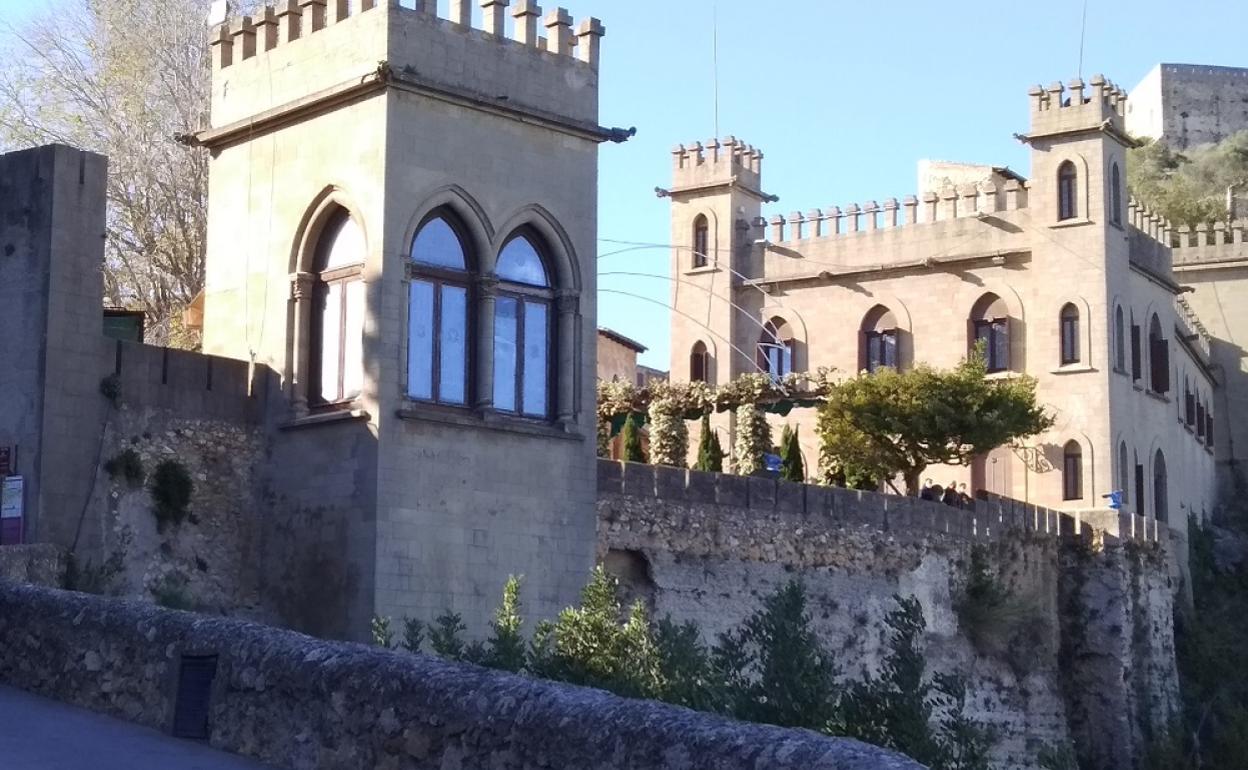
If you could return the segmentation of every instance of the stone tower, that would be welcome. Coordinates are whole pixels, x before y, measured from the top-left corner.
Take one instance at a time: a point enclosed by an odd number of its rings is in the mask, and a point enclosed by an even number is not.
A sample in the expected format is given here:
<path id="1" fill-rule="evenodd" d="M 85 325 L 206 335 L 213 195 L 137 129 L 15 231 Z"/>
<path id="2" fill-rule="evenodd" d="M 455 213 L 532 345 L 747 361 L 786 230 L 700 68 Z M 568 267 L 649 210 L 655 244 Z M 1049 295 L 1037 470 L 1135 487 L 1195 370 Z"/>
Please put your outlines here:
<path id="1" fill-rule="evenodd" d="M 575 28 L 563 8 L 545 15 L 530 1 L 480 0 L 484 29 L 473 29 L 468 0 L 452 0 L 449 19 L 438 18 L 431 0 L 406 9 L 396 0 L 285 0 L 253 17 L 234 18 L 215 30 L 211 127 L 196 138 L 212 152 L 204 351 L 264 363 L 283 375 L 282 399 L 266 493 L 273 504 L 265 547 L 269 591 L 290 624 L 320 633 L 363 638 L 373 614 L 430 618 L 447 610 L 459 611 L 474 634 L 483 632 L 508 574 L 525 575 L 525 602 L 542 617 L 574 600 L 594 557 L 594 404 L 595 256 L 598 145 L 613 136 L 598 124 L 599 21 L 590 18 Z"/>

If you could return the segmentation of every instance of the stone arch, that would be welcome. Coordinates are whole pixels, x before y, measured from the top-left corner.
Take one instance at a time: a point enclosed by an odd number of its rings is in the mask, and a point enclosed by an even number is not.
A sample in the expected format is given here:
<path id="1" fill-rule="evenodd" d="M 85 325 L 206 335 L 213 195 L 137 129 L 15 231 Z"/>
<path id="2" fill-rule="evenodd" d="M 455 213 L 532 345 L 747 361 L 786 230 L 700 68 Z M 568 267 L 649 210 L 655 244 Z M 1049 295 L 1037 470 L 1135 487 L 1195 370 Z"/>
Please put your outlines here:
<path id="1" fill-rule="evenodd" d="M 404 229 L 402 245 L 404 259 L 408 259 L 414 238 L 432 214 L 440 210 L 449 210 L 455 217 L 469 242 L 465 245 L 472 253 L 474 267 L 478 268 L 489 253 L 494 237 L 494 231 L 484 208 L 459 185 L 448 185 L 434 191 L 425 197 L 413 213 Z"/>
<path id="2" fill-rule="evenodd" d="M 1067 298 L 1059 304 L 1058 317 L 1060 325 L 1061 312 L 1069 306 L 1074 308 L 1078 315 L 1078 342 L 1082 349 L 1078 351 L 1077 362 L 1087 365 L 1092 365 L 1091 352 L 1095 349 L 1092 344 L 1093 338 L 1093 317 L 1090 304 L 1084 296 L 1075 295 Z"/>
<path id="3" fill-rule="evenodd" d="M 806 371 L 809 363 L 807 359 L 808 347 L 808 328 L 801 314 L 793 309 L 772 304 L 767 305 L 760 309 L 758 320 L 761 325 L 757 327 L 755 337 L 761 339 L 765 332 L 765 324 L 771 323 L 778 327 L 787 326 L 792 335 L 793 347 L 793 372 Z"/>
<path id="4" fill-rule="evenodd" d="M 694 255 L 694 234 L 697 221 L 701 217 L 705 218 L 708 230 L 707 235 L 707 263 L 705 267 L 712 268 L 718 267 L 720 263 L 720 232 L 718 216 L 711 207 L 700 207 L 693 210 L 676 245 L 677 260 L 682 272 L 692 269 L 701 269 L 696 266 Z"/>
<path id="5" fill-rule="evenodd" d="M 298 225 L 293 242 L 289 262 L 289 271 L 292 275 L 303 272 L 310 272 L 317 247 L 324 229 L 338 210 L 345 210 L 360 229 L 366 246 L 366 251 L 371 248 L 372 239 L 362 210 L 342 187 L 335 185 L 328 185 L 312 199 Z"/>
<path id="6" fill-rule="evenodd" d="M 1075 211 L 1073 217 L 1064 221 L 1078 221 L 1091 219 L 1089 206 L 1090 202 L 1090 166 L 1086 158 L 1081 153 L 1072 153 L 1054 158 L 1053 176 L 1044 183 L 1053 185 L 1051 188 L 1054 194 L 1054 208 L 1052 214 L 1052 221 L 1063 221 L 1058 219 L 1060 213 L 1059 186 L 1059 178 L 1061 170 L 1066 163 L 1070 163 L 1074 168 L 1076 173 L 1075 194 Z"/>
<path id="7" fill-rule="evenodd" d="M 554 216 L 539 204 L 530 204 L 523 207 L 506 219 L 493 235 L 491 246 L 483 255 L 481 269 L 483 273 L 494 273 L 497 257 L 502 248 L 516 232 L 528 228 L 541 238 L 546 249 L 553 275 L 554 288 L 559 291 L 579 293 L 583 287 L 581 270 L 576 250 L 569 235 Z"/>

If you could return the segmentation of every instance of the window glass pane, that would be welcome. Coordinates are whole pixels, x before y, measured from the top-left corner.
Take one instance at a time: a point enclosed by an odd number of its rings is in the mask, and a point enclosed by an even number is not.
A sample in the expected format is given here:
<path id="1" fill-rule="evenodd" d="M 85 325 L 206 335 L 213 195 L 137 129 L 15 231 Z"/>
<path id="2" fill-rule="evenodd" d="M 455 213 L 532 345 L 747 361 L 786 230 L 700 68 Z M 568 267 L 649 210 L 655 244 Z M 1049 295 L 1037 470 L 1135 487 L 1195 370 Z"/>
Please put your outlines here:
<path id="1" fill-rule="evenodd" d="M 328 250 L 324 269 L 331 269 L 363 263 L 365 254 L 364 243 L 362 231 L 351 217 L 345 216 L 337 225 L 336 231 L 331 234 L 332 241 Z"/>
<path id="2" fill-rule="evenodd" d="M 885 332 L 882 337 L 883 349 L 882 361 L 883 365 L 896 369 L 898 360 L 897 355 L 897 341 L 895 332 Z"/>
<path id="3" fill-rule="evenodd" d="M 494 408 L 503 411 L 516 411 L 517 341 L 518 300 L 506 297 L 500 297 L 496 300 L 494 338 Z"/>
<path id="4" fill-rule="evenodd" d="M 466 269 L 466 262 L 462 244 L 451 226 L 443 218 L 437 218 L 425 224 L 417 235 L 413 243 L 411 257 L 413 261 L 431 265 L 461 270 Z"/>
<path id="5" fill-rule="evenodd" d="M 462 404 L 466 403 L 467 290 L 462 287 L 443 285 L 441 292 L 440 337 L 440 367 L 439 400 L 447 403 Z"/>
<path id="6" fill-rule="evenodd" d="M 777 374 L 784 375 L 793 372 L 793 348 L 791 342 L 786 342 L 781 349 L 781 359 L 780 368 Z"/>
<path id="7" fill-rule="evenodd" d="M 413 281 L 410 285 L 409 294 L 408 376 L 408 396 L 418 399 L 433 399 L 433 393 L 433 342 L 434 284 L 423 281 Z"/>
<path id="8" fill-rule="evenodd" d="M 321 344 L 320 359 L 320 371 L 321 375 L 320 392 L 322 399 L 333 402 L 339 398 L 341 323 L 342 321 L 342 284 L 337 283 L 326 286 L 320 333 Z"/>
<path id="9" fill-rule="evenodd" d="M 991 345 L 992 351 L 990 368 L 1001 370 L 1007 369 L 1009 365 L 1009 350 L 1008 327 L 1004 321 L 994 321 L 991 326 L 992 338 Z"/>
<path id="10" fill-rule="evenodd" d="M 548 412 L 548 336 L 547 305 L 535 302 L 527 302 L 524 306 L 524 359 L 523 412 L 528 415 L 537 416 L 546 416 Z"/>
<path id="11" fill-rule="evenodd" d="M 362 389 L 363 369 L 362 341 L 365 312 L 365 285 L 363 281 L 355 280 L 343 285 L 345 293 L 345 314 L 343 328 L 343 389 L 342 398 L 353 398 L 359 395 Z"/>
<path id="12" fill-rule="evenodd" d="M 513 239 L 507 243 L 499 257 L 496 271 L 500 279 L 513 282 L 545 287 L 549 285 L 546 271 L 541 259 L 533 245 L 527 238 L 522 236 Z"/>

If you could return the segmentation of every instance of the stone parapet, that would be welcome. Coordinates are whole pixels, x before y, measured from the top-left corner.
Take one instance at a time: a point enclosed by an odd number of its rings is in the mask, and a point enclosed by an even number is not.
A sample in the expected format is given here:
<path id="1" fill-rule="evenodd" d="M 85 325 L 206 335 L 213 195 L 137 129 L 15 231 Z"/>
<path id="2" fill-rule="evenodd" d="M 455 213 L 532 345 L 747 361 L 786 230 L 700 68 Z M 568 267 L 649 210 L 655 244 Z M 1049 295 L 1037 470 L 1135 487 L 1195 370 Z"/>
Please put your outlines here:
<path id="1" fill-rule="evenodd" d="M 353 770 L 358 768 L 489 767 L 498 770 L 527 770 L 540 767 L 636 770 L 704 767 L 730 770 L 763 767 L 779 770 L 921 770 L 922 766 L 900 755 L 848 739 L 826 738 L 810 732 L 742 723 L 653 702 L 621 698 L 602 692 L 360 645 L 328 642 L 266 626 L 0 581 L 0 682 L 157 729 L 172 725 L 180 669 L 188 655 L 216 671 L 207 692 L 208 734 L 211 745 L 292 769 Z"/>
<path id="2" fill-rule="evenodd" d="M 37 544 L 0 546 L 0 580 L 9 580 L 17 582 L 53 587 L 61 585 L 64 576 L 65 564 L 64 553 L 57 546 L 46 543 Z"/>

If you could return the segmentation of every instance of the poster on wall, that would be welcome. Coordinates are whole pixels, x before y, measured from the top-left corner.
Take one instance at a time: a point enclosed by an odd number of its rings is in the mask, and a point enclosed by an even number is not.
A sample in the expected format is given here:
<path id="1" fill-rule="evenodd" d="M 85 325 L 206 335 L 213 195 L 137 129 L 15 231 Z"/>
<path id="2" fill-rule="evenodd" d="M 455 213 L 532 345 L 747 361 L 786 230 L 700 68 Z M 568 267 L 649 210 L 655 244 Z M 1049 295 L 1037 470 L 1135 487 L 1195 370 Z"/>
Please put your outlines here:
<path id="1" fill-rule="evenodd" d="M 0 544 L 6 545 L 13 544 L 20 544 L 23 539 L 24 493 L 24 479 L 20 476 L 9 476 L 0 483 Z"/>

